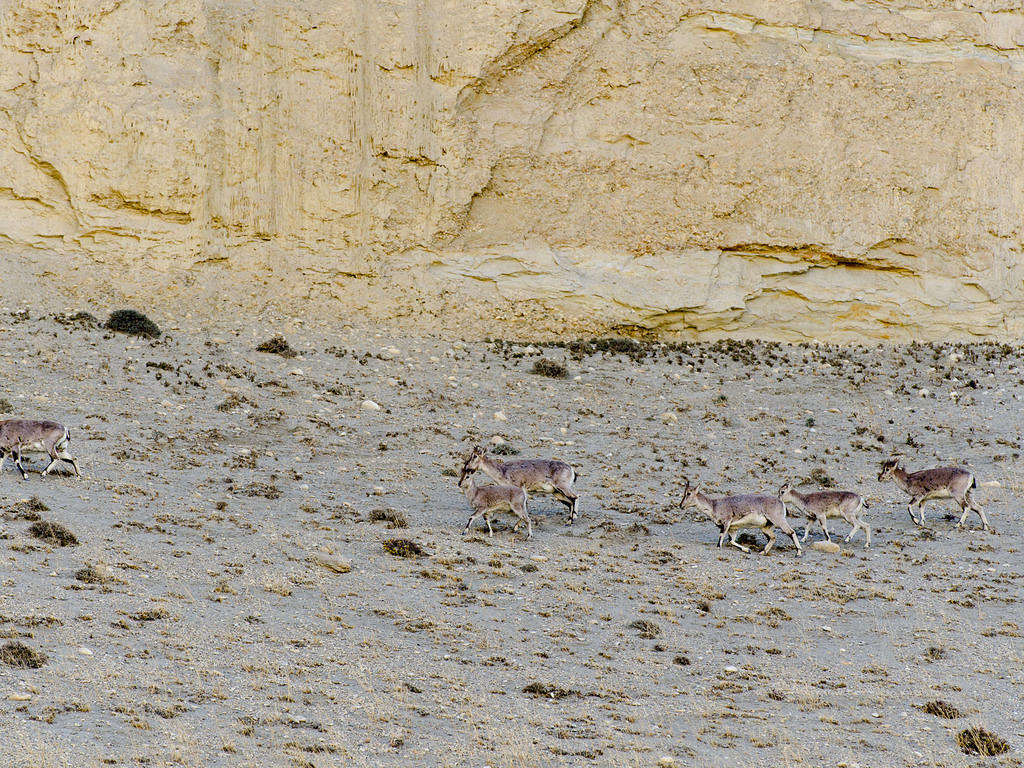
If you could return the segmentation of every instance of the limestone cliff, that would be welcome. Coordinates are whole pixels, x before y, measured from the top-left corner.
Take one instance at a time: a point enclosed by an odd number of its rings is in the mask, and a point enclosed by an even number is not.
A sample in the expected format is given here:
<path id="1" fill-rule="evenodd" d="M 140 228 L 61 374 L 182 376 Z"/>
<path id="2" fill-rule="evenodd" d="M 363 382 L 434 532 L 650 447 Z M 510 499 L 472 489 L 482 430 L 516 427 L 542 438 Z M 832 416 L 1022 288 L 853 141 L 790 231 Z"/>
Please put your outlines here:
<path id="1" fill-rule="evenodd" d="M 687 1 L 525 0 L 329 2 L 325 0 L 0 0 L 0 251 L 8 268 L 79 294 L 170 307 L 190 298 L 196 311 L 244 310 L 302 299 L 292 310 L 416 321 L 483 335 L 637 326 L 699 335 L 830 339 L 971 337 L 1018 338 L 1024 330 L 1024 11 L 1011 2 L 812 0 Z"/>

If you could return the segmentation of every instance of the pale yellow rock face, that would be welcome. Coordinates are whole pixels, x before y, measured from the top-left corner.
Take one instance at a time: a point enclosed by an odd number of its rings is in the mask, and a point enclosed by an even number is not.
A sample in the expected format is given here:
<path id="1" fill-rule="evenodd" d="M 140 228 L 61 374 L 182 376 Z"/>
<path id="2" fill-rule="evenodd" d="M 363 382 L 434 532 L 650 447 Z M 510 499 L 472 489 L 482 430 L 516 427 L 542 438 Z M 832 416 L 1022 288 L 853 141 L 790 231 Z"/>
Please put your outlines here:
<path id="1" fill-rule="evenodd" d="M 0 6 L 0 252 L 11 275 L 99 302 L 121 300 L 168 312 L 186 302 L 196 313 L 245 311 L 273 305 L 295 314 L 378 319 L 485 336 L 648 328 L 704 338 L 725 336 L 852 341 L 879 339 L 1020 338 L 1024 328 L 1024 12 L 1011 2 L 685 2 L 500 0 L 376 2 L 185 0 L 5 0 Z"/>

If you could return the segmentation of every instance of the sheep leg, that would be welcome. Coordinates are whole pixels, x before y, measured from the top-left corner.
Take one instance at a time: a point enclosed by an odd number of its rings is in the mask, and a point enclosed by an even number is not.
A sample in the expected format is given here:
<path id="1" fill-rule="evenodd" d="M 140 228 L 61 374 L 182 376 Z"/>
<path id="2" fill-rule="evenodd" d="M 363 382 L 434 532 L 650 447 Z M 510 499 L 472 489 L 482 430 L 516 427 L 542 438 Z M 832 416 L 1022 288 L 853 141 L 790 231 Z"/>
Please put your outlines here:
<path id="1" fill-rule="evenodd" d="M 28 475 L 21 462 L 22 458 L 22 454 L 20 449 L 16 448 L 12 452 L 14 457 L 15 465 L 22 474 L 24 480 L 28 480 Z"/>
<path id="2" fill-rule="evenodd" d="M 729 537 L 729 543 L 734 546 L 740 549 L 745 553 L 749 554 L 750 551 L 748 547 L 739 543 L 736 539 L 739 534 L 739 529 L 735 530 L 730 537 L 727 526 L 723 526 L 721 535 L 719 541 L 719 546 L 721 548 L 727 536 Z"/>

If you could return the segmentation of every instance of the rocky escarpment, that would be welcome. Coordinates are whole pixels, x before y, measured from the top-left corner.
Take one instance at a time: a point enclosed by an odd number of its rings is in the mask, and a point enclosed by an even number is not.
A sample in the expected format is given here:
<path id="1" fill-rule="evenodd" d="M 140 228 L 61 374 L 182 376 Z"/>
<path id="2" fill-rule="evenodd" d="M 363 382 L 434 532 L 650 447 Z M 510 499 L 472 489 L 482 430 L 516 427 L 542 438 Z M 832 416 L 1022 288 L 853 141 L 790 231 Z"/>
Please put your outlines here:
<path id="1" fill-rule="evenodd" d="M 654 2 L 478 2 L 455 6 L 430 0 L 384 3 L 84 0 L 75 4 L 13 0 L 0 9 L 0 246 L 13 271 L 90 296 L 117 296 L 172 306 L 192 297 L 198 312 L 304 299 L 337 316 L 359 312 L 399 322 L 408 317 L 465 330 L 496 324 L 508 331 L 637 326 L 711 337 L 723 335 L 846 340 L 1020 335 L 1024 328 L 1024 269 L 1022 265 L 1024 13 L 1011 3 Z"/>

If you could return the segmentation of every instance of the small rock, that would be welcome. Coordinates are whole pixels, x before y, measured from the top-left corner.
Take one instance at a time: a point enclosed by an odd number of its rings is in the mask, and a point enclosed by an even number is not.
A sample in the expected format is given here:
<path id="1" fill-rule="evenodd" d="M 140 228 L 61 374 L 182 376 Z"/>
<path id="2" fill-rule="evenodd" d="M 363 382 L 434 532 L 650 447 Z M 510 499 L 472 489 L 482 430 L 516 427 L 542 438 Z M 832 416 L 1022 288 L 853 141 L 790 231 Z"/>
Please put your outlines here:
<path id="1" fill-rule="evenodd" d="M 678 417 L 675 413 L 670 411 L 667 411 L 661 414 L 661 419 L 663 423 L 668 424 L 676 424 L 678 421 Z"/>
<path id="2" fill-rule="evenodd" d="M 295 376 L 301 376 L 304 374 L 303 373 L 302 369 L 296 368 L 289 371 L 289 374 Z"/>
<path id="3" fill-rule="evenodd" d="M 364 410 L 371 411 L 376 411 L 380 410 L 381 406 L 372 400 L 368 399 L 362 402 L 360 407 Z"/>
<path id="4" fill-rule="evenodd" d="M 93 656 L 93 651 L 86 647 L 79 647 L 79 654 L 85 656 Z"/>
<path id="5" fill-rule="evenodd" d="M 828 541 L 816 541 L 812 543 L 811 548 L 817 551 L 832 554 L 840 553 L 841 548 L 837 543 Z"/>
<path id="6" fill-rule="evenodd" d="M 502 411 L 498 411 L 493 414 L 493 419 L 496 421 L 503 421 L 501 422 L 507 421 L 507 416 Z"/>
<path id="7" fill-rule="evenodd" d="M 507 441 L 499 435 L 493 435 L 489 442 L 493 445 L 504 445 Z"/>
<path id="8" fill-rule="evenodd" d="M 345 559 L 324 553 L 316 553 L 309 557 L 310 561 L 319 565 L 335 573 L 347 573 L 351 571 L 351 563 Z"/>
<path id="9" fill-rule="evenodd" d="M 739 671 L 738 667 L 730 665 L 725 667 L 724 668 L 723 672 L 730 673 L 735 673 Z"/>

